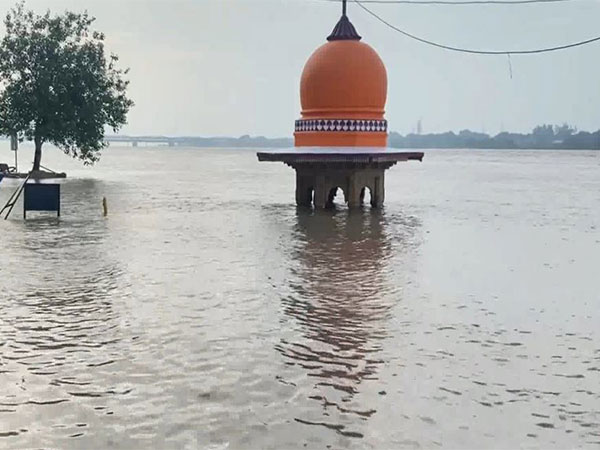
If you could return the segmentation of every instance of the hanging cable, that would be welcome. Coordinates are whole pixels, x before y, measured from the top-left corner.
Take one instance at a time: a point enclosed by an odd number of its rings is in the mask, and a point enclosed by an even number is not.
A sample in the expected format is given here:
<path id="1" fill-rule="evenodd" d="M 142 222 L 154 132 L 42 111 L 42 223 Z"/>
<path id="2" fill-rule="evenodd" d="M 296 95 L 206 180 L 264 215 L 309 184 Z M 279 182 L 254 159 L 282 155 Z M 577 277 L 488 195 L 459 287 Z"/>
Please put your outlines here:
<path id="1" fill-rule="evenodd" d="M 580 0 L 500 0 L 459 0 L 455 1 L 447 0 L 361 0 L 361 3 L 370 4 L 400 4 L 423 5 L 484 5 L 489 4 L 494 5 L 517 5 L 543 3 L 557 3 L 578 1 Z M 322 0 L 320 1 L 333 2 L 338 2 L 341 0 Z"/>
<path id="2" fill-rule="evenodd" d="M 412 39 L 428 45 L 452 51 L 474 54 L 489 55 L 525 54 L 533 54 L 544 53 L 568 49 L 571 48 L 586 45 L 600 40 L 600 36 L 578 42 L 552 47 L 527 50 L 500 50 L 494 51 L 471 49 L 456 47 L 438 43 L 416 36 L 401 29 L 393 25 L 372 11 L 362 4 L 364 2 L 357 0 L 353 0 L 356 4 L 372 16 L 390 28 Z"/>

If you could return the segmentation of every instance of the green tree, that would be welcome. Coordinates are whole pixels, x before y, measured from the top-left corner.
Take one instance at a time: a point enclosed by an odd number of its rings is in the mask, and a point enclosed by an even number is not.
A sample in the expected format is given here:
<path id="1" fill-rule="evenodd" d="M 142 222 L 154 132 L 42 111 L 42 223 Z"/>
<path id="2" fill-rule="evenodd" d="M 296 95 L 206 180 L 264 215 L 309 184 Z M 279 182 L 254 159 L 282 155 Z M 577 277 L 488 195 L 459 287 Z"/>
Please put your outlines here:
<path id="1" fill-rule="evenodd" d="M 108 145 L 104 140 L 105 127 L 110 127 L 115 132 L 126 123 L 126 116 L 133 103 L 125 94 L 129 83 L 124 77 L 128 71 L 116 68 L 118 57 L 112 54 L 106 57 L 104 46 L 104 34 L 90 29 L 95 19 L 86 13 L 80 14 L 69 12 L 59 15 L 53 15 L 48 11 L 42 16 L 26 9 L 21 1 L 5 17 L 5 35 L 0 42 L 0 135 L 17 135 L 20 141 L 26 140 L 35 142 L 33 171 L 39 170 L 44 142 L 53 144 L 69 155 L 81 160 L 86 164 L 92 164 L 99 159 L 100 151 Z"/>
<path id="2" fill-rule="evenodd" d="M 559 140 L 563 141 L 577 132 L 577 128 L 571 126 L 565 123 L 561 124 L 563 125 L 555 125 L 554 127 L 554 131 L 555 137 Z"/>

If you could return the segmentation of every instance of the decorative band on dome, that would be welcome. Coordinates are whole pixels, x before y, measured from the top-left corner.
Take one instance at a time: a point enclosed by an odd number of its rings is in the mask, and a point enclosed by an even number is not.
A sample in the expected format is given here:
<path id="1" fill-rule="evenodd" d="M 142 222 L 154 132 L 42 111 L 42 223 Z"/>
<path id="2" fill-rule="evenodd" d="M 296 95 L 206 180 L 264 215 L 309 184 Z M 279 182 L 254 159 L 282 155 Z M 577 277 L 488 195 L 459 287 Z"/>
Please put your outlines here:
<path id="1" fill-rule="evenodd" d="M 302 120 L 295 120 L 295 132 L 319 132 L 323 131 L 328 132 L 387 132 L 387 120 L 374 120 L 352 119 L 314 119 Z"/>

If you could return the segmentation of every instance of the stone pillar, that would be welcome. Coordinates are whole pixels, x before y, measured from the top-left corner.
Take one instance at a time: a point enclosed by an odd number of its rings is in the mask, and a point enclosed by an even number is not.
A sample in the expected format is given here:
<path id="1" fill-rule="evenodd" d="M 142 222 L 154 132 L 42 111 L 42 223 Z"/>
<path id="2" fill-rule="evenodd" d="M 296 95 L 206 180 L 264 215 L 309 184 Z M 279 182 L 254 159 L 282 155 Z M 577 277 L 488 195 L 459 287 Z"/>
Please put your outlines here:
<path id="1" fill-rule="evenodd" d="M 347 193 L 347 203 L 349 208 L 356 208 L 360 207 L 361 203 L 360 196 L 361 190 L 360 181 L 360 177 L 355 173 L 351 173 L 347 179 L 347 184 L 348 188 Z"/>
<path id="2" fill-rule="evenodd" d="M 314 189 L 312 177 L 307 176 L 302 174 L 296 169 L 296 202 L 297 206 L 305 206 L 310 207 L 312 203 L 312 189 Z"/>
<path id="3" fill-rule="evenodd" d="M 326 186 L 327 195 L 326 208 L 332 208 L 334 205 L 334 200 L 337 194 L 339 189 L 336 187 L 329 185 Z"/>
<path id="4" fill-rule="evenodd" d="M 385 199 L 384 176 L 384 169 L 375 174 L 373 185 L 374 189 L 372 193 L 371 203 L 372 207 L 378 208 L 382 207 Z"/>
<path id="5" fill-rule="evenodd" d="M 315 178 L 314 195 L 314 205 L 316 209 L 323 209 L 326 207 L 329 191 L 325 181 L 325 176 L 321 174 L 317 174 Z"/>

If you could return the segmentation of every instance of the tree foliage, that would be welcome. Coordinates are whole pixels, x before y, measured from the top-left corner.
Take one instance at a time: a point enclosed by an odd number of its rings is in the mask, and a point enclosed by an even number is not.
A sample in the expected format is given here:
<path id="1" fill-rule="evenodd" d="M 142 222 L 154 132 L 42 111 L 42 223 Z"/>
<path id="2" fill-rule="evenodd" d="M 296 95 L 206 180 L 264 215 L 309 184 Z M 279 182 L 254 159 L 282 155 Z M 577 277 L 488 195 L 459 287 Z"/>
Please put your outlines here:
<path id="1" fill-rule="evenodd" d="M 125 94 L 129 83 L 124 77 L 128 71 L 117 68 L 118 57 L 113 54 L 105 55 L 104 34 L 90 29 L 95 20 L 86 13 L 80 14 L 69 12 L 59 15 L 52 15 L 49 11 L 42 15 L 26 10 L 23 3 L 18 3 L 5 17 L 5 35 L 0 42 L 0 133 L 4 135 L 16 134 L 20 140 L 35 141 L 34 170 L 39 170 L 42 145 L 48 142 L 62 149 L 65 153 L 81 160 L 86 164 L 92 164 L 98 160 L 101 150 L 107 145 L 104 139 L 105 128 L 109 127 L 115 132 L 126 123 L 126 116 L 133 103 Z"/>

